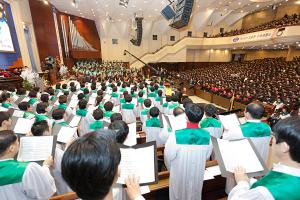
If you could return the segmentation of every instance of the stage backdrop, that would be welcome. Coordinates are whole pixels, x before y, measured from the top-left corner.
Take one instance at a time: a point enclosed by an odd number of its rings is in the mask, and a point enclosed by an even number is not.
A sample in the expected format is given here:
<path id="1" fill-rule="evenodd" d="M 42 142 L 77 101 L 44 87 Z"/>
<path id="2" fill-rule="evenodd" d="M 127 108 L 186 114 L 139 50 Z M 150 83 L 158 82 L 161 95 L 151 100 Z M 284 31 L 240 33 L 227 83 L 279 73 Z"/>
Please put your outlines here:
<path id="1" fill-rule="evenodd" d="M 13 18 L 10 6 L 6 1 L 0 0 L 0 68 L 5 69 L 6 69 L 10 67 L 18 67 L 22 66 L 22 60 L 18 41 Z"/>

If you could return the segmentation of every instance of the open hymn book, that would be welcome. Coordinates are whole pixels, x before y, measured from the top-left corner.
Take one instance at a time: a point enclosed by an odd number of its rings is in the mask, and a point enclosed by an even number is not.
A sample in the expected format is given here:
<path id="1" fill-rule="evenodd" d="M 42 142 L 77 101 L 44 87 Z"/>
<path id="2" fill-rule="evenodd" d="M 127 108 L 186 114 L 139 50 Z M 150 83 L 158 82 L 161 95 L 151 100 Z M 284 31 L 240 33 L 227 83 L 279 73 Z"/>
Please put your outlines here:
<path id="1" fill-rule="evenodd" d="M 33 136 L 31 137 L 21 137 L 20 140 L 20 145 L 19 152 L 17 158 L 18 161 L 29 162 L 45 161 L 48 157 L 52 155 L 54 159 L 56 143 L 56 136 Z"/>
<path id="2" fill-rule="evenodd" d="M 125 184 L 125 180 L 127 179 L 129 175 L 134 175 L 140 178 L 140 185 L 147 185 L 157 183 L 158 179 L 158 169 L 157 165 L 156 146 L 156 141 L 130 147 L 124 145 L 120 145 L 121 157 L 120 167 L 121 171 L 120 176 L 116 182 L 120 184 Z"/>
<path id="3" fill-rule="evenodd" d="M 249 177 L 261 176 L 267 174 L 268 170 L 263 160 L 255 148 L 254 145 L 249 138 L 247 139 L 228 141 L 230 140 L 215 139 L 217 138 L 212 137 L 212 141 L 215 154 L 223 176 L 224 177 L 232 176 L 236 167 L 241 167 L 245 168 L 246 172 Z"/>

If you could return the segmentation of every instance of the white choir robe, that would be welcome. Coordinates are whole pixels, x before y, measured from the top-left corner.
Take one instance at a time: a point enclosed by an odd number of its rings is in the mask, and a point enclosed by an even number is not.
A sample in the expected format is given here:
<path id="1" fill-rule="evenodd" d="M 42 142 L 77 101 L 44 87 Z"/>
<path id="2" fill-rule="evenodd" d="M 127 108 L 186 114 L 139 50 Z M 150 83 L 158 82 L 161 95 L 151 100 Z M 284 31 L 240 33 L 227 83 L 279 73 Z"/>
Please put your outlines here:
<path id="1" fill-rule="evenodd" d="M 94 122 L 95 122 L 95 120 L 92 115 L 88 115 L 85 117 L 83 117 L 79 126 L 80 126 L 79 131 L 79 135 L 82 136 L 86 134 L 95 131 L 90 129 L 90 124 Z"/>
<path id="2" fill-rule="evenodd" d="M 123 117 L 123 121 L 127 123 L 128 124 L 135 123 L 136 121 L 136 107 L 133 109 L 121 109 L 121 113 Z"/>
<path id="3" fill-rule="evenodd" d="M 165 144 L 169 135 L 167 128 L 151 127 L 144 127 L 143 130 L 145 130 L 146 136 L 146 142 L 156 141 L 157 147 L 163 147 Z"/>
<path id="4" fill-rule="evenodd" d="M 170 173 L 169 184 L 169 196 L 170 200 L 201 200 L 205 169 L 206 162 L 209 158 L 212 151 L 212 147 L 211 140 L 209 145 L 177 145 L 175 135 L 173 132 L 169 137 L 166 143 L 165 147 L 164 156 L 165 164 Z"/>
<path id="5" fill-rule="evenodd" d="M 62 159 L 64 152 L 64 151 L 58 148 L 56 148 L 55 153 L 54 162 L 54 166 L 53 170 L 51 167 L 51 172 L 54 178 L 57 191 L 57 194 L 62 194 L 70 192 L 72 192 L 72 191 L 64 180 L 61 173 L 61 165 Z"/>
<path id="6" fill-rule="evenodd" d="M 51 175 L 48 167 L 42 167 L 36 163 L 32 162 L 33 163 L 29 163 L 23 175 L 22 182 L 8 185 L 0 186 L 0 200 L 30 200 L 34 199 L 39 200 L 45 200 L 52 196 L 56 191 L 55 181 Z"/>

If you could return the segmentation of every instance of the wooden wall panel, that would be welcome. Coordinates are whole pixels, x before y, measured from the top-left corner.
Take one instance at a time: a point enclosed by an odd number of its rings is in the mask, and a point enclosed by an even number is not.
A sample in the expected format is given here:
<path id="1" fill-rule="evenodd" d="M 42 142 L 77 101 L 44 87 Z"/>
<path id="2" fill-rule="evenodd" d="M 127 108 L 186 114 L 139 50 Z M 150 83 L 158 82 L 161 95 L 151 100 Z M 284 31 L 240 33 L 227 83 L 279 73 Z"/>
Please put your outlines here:
<path id="1" fill-rule="evenodd" d="M 54 57 L 59 56 L 58 44 L 56 34 L 54 20 L 52 11 L 52 7 L 49 3 L 49 5 L 44 5 L 43 1 L 33 0 L 29 0 L 29 3 L 33 22 L 35 33 L 36 40 L 38 48 L 40 59 L 42 63 L 44 61 L 46 57 L 50 55 Z"/>

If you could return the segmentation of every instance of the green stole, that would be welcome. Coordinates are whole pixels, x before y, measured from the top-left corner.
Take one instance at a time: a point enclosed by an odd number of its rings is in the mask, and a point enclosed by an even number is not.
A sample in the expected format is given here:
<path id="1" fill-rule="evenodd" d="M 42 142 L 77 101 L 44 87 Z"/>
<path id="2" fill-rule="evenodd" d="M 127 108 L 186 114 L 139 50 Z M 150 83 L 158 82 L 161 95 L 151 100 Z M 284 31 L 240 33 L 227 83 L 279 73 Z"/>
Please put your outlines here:
<path id="1" fill-rule="evenodd" d="M 155 100 L 156 102 L 160 102 L 161 100 L 161 96 L 160 98 L 159 96 L 155 98 Z"/>
<path id="2" fill-rule="evenodd" d="M 269 126 L 265 123 L 261 122 L 255 123 L 257 122 L 247 122 L 244 124 L 240 125 L 240 127 L 242 131 L 244 137 L 266 137 L 271 135 L 271 130 Z"/>
<path id="3" fill-rule="evenodd" d="M 162 106 L 165 108 L 169 107 L 168 106 L 168 102 L 164 103 Z"/>
<path id="4" fill-rule="evenodd" d="M 138 103 L 143 103 L 145 100 L 146 99 L 142 97 L 138 99 Z"/>
<path id="5" fill-rule="evenodd" d="M 104 117 L 108 118 L 111 117 L 112 113 L 112 111 L 105 111 L 104 113 Z"/>
<path id="6" fill-rule="evenodd" d="M 125 88 L 121 88 L 119 91 L 122 93 L 127 90 Z"/>
<path id="7" fill-rule="evenodd" d="M 209 117 L 204 119 L 199 123 L 201 124 L 199 124 L 201 128 L 207 128 L 212 127 L 217 128 L 221 128 L 221 123 L 217 120 L 211 117 Z"/>
<path id="8" fill-rule="evenodd" d="M 121 104 L 126 103 L 125 98 L 121 98 L 123 99 L 120 99 L 120 103 L 123 103 Z"/>
<path id="9" fill-rule="evenodd" d="M 64 126 L 68 126 L 68 124 L 64 121 L 58 123 L 54 121 L 53 123 L 53 127 L 56 123 L 57 124 Z"/>
<path id="10" fill-rule="evenodd" d="M 9 103 L 5 103 L 1 105 L 3 106 L 1 107 L 8 108 L 13 105 Z"/>
<path id="11" fill-rule="evenodd" d="M 122 104 L 122 109 L 124 109 L 133 110 L 135 105 L 131 103 L 124 103 L 126 104 Z"/>
<path id="12" fill-rule="evenodd" d="M 103 127 L 103 121 L 96 121 L 90 124 L 90 129 L 95 130 L 104 128 Z"/>
<path id="13" fill-rule="evenodd" d="M 55 96 L 51 96 L 50 101 L 53 101 L 55 98 Z"/>
<path id="14" fill-rule="evenodd" d="M 23 118 L 28 119 L 31 114 L 32 116 L 32 114 L 28 112 L 24 112 L 23 117 Z"/>
<path id="15" fill-rule="evenodd" d="M 173 104 L 169 105 L 169 109 L 175 109 L 175 108 L 180 106 L 180 104 L 178 103 L 171 103 Z"/>
<path id="16" fill-rule="evenodd" d="M 98 107 L 100 109 L 104 109 L 104 107 L 103 103 L 100 103 Z"/>
<path id="17" fill-rule="evenodd" d="M 29 162 L 20 162 L 13 160 L 9 160 L 5 161 L 1 161 L 0 164 L 0 186 L 8 185 L 22 182 L 22 179 L 27 166 L 28 166 Z"/>
<path id="18" fill-rule="evenodd" d="M 251 189 L 261 186 L 267 188 L 270 193 L 271 193 L 275 200 L 280 200 L 284 199 L 293 200 L 299 200 L 300 198 L 300 191 L 299 193 L 300 185 L 300 177 L 294 176 L 287 174 L 279 172 L 274 171 L 270 171 L 266 176 L 259 180 L 251 186 Z"/>
<path id="19" fill-rule="evenodd" d="M 156 127 L 160 128 L 161 127 L 160 120 L 156 117 L 157 118 L 154 117 L 146 120 L 146 127 Z"/>
<path id="20" fill-rule="evenodd" d="M 87 115 L 88 111 L 85 109 L 79 109 L 76 111 L 76 115 L 84 117 Z"/>
<path id="21" fill-rule="evenodd" d="M 47 115 L 37 114 L 35 115 L 36 119 L 36 122 L 38 122 L 46 120 L 49 118 Z"/>
<path id="22" fill-rule="evenodd" d="M 175 131 L 176 143 L 182 145 L 209 145 L 210 141 L 210 135 L 208 131 L 199 128 L 199 129 L 184 128 L 186 129 L 183 129 Z"/>
<path id="23" fill-rule="evenodd" d="M 148 97 L 156 98 L 157 96 L 158 95 L 154 92 L 152 92 L 148 94 Z"/>
<path id="24" fill-rule="evenodd" d="M 56 107 L 59 108 L 61 108 L 65 110 L 67 109 L 67 105 L 65 104 L 60 104 Z"/>
<path id="25" fill-rule="evenodd" d="M 114 93 L 111 93 L 111 97 L 116 98 L 120 97 L 119 96 L 116 92 L 112 92 Z"/>
<path id="26" fill-rule="evenodd" d="M 35 104 L 38 100 L 36 98 L 32 98 L 27 102 L 31 105 Z"/>
<path id="27" fill-rule="evenodd" d="M 148 115 L 148 114 L 150 110 L 149 108 L 146 108 L 141 111 L 141 115 Z"/>

